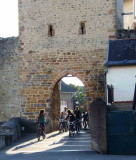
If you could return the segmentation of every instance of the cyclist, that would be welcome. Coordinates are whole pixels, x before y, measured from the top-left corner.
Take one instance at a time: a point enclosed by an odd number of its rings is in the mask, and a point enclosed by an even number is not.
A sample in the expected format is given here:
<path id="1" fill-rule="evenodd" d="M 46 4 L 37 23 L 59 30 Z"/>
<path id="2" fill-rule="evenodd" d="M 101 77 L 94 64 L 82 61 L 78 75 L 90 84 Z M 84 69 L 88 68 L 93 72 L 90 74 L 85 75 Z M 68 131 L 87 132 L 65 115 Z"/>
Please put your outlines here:
<path id="1" fill-rule="evenodd" d="M 83 123 L 84 129 L 87 129 L 88 121 L 88 112 L 83 112 Z"/>
<path id="2" fill-rule="evenodd" d="M 81 113 L 79 109 L 79 107 L 76 107 L 74 112 L 76 119 L 81 119 Z"/>
<path id="3" fill-rule="evenodd" d="M 74 137 L 75 125 L 75 117 L 73 113 L 72 114 L 71 110 L 68 110 L 68 117 L 67 115 L 66 120 L 69 120 L 69 135 L 70 137 L 72 133 Z"/>
<path id="4" fill-rule="evenodd" d="M 72 114 L 71 110 L 68 110 L 68 114 L 66 118 L 65 117 L 66 121 L 68 118 L 69 122 L 71 122 L 75 121 L 75 117 L 73 113 Z"/>
<path id="5" fill-rule="evenodd" d="M 45 117 L 44 110 L 41 110 L 37 119 L 38 121 L 38 125 L 41 127 L 42 131 L 42 135 L 43 133 L 45 137 Z"/>
<path id="6" fill-rule="evenodd" d="M 77 133 L 81 128 L 81 113 L 79 109 L 79 107 L 76 107 L 74 112 L 76 121 L 76 125 Z"/>

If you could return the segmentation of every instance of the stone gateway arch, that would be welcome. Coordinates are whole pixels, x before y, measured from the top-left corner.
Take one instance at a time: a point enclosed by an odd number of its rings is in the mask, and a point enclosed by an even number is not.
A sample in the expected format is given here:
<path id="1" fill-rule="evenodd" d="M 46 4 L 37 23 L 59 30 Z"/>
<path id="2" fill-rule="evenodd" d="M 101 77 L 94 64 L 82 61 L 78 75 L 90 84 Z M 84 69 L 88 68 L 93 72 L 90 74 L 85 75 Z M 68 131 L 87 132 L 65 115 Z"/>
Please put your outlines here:
<path id="1" fill-rule="evenodd" d="M 56 121 L 53 116 L 58 112 L 59 99 L 58 92 L 59 94 L 58 85 L 60 79 L 69 74 L 77 77 L 84 83 L 89 101 L 94 99 L 96 97 L 104 98 L 104 64 L 106 59 L 106 55 L 108 47 L 108 42 L 109 38 L 115 38 L 116 32 L 116 0 L 107 1 L 107 0 L 69 0 L 65 1 L 59 0 L 19 0 L 19 45 L 18 49 L 19 71 L 19 83 L 21 87 L 20 91 L 21 97 L 21 116 L 28 119 L 34 119 L 37 117 L 37 113 L 42 109 L 44 109 L 47 115 L 49 121 L 48 130 L 55 130 L 55 125 Z"/>

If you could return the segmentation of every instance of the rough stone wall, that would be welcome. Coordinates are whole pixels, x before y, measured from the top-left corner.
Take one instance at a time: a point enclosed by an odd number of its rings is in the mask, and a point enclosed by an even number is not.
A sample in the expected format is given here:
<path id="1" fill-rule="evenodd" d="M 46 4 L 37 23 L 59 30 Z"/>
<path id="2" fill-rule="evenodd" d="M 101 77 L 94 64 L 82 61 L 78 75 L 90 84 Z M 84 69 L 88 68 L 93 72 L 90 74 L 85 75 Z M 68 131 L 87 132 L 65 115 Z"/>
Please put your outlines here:
<path id="1" fill-rule="evenodd" d="M 18 74 L 18 59 L 17 52 L 18 38 L 12 37 L 10 38 L 1 38 L 0 41 L 0 121 L 5 121 L 9 119 L 10 118 L 20 116 L 20 108 L 19 93 Z"/>
<path id="2" fill-rule="evenodd" d="M 22 116 L 33 120 L 36 116 L 38 110 L 43 109 L 52 111 L 52 103 L 50 103 L 50 99 L 52 99 L 54 85 L 60 81 L 65 75 L 70 74 L 79 78 L 84 84 L 90 101 L 96 97 L 104 97 L 104 65 L 106 58 L 108 43 L 109 38 L 115 38 L 116 34 L 116 0 L 88 0 L 66 0 L 62 2 L 62 0 L 19 0 L 19 58 L 19 73 L 20 77 L 19 81 L 23 88 L 21 94 L 23 98 L 22 105 Z M 79 34 L 79 25 L 82 21 L 85 25 L 86 34 Z M 48 32 L 49 25 L 52 25 L 54 30 L 53 37 L 49 36 Z"/>
<path id="3" fill-rule="evenodd" d="M 60 91 L 59 90 L 60 84 L 58 84 L 60 83 L 56 84 L 53 91 L 52 100 L 52 110 L 50 110 L 51 115 L 52 119 L 52 132 L 54 130 L 58 130 L 59 128 L 59 124 L 60 110 Z"/>

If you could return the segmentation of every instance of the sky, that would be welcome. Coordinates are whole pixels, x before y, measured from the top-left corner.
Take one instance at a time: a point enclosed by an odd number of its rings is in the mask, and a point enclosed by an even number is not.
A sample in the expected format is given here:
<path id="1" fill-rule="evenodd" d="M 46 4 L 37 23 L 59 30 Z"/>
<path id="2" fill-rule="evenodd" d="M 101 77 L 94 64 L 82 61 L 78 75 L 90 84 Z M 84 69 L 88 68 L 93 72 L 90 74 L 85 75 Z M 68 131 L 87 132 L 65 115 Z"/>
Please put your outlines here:
<path id="1" fill-rule="evenodd" d="M 65 77 L 61 79 L 67 84 L 71 84 L 70 83 L 75 85 L 84 86 L 82 82 L 76 77 Z"/>
<path id="2" fill-rule="evenodd" d="M 0 0 L 0 37 L 5 37 L 3 38 L 10 37 L 14 36 L 14 37 L 18 36 L 18 0 Z"/>

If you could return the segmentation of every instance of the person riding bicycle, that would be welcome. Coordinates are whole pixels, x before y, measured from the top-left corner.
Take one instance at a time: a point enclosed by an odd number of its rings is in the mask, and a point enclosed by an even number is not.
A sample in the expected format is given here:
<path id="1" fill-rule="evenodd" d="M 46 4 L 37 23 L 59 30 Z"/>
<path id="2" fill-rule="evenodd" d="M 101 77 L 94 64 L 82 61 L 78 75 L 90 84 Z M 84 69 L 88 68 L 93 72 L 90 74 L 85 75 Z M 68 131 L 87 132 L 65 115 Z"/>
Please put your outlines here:
<path id="1" fill-rule="evenodd" d="M 82 115 L 83 119 L 83 125 L 84 129 L 86 129 L 88 124 L 88 112 L 83 112 L 83 117 Z"/>
<path id="2" fill-rule="evenodd" d="M 68 114 L 66 118 L 65 119 L 70 121 L 68 122 L 71 122 L 75 121 L 75 117 L 74 114 L 70 111 L 72 110 L 68 110 Z"/>
<path id="3" fill-rule="evenodd" d="M 37 119 L 38 120 L 38 124 L 42 129 L 45 135 L 45 117 L 44 110 L 41 110 Z"/>
<path id="4" fill-rule="evenodd" d="M 75 114 L 76 126 L 78 123 L 80 130 L 81 128 L 81 113 L 78 106 L 77 108 L 76 106 L 74 113 Z"/>
<path id="5" fill-rule="evenodd" d="M 81 111 L 80 113 L 79 107 L 76 107 L 74 112 L 76 120 L 77 119 L 81 119 Z"/>
<path id="6" fill-rule="evenodd" d="M 68 110 L 68 117 L 67 115 L 66 120 L 70 121 L 69 122 L 69 136 L 71 136 L 71 132 L 72 132 L 74 136 L 75 126 L 75 117 L 73 113 L 72 114 L 71 110 Z"/>

